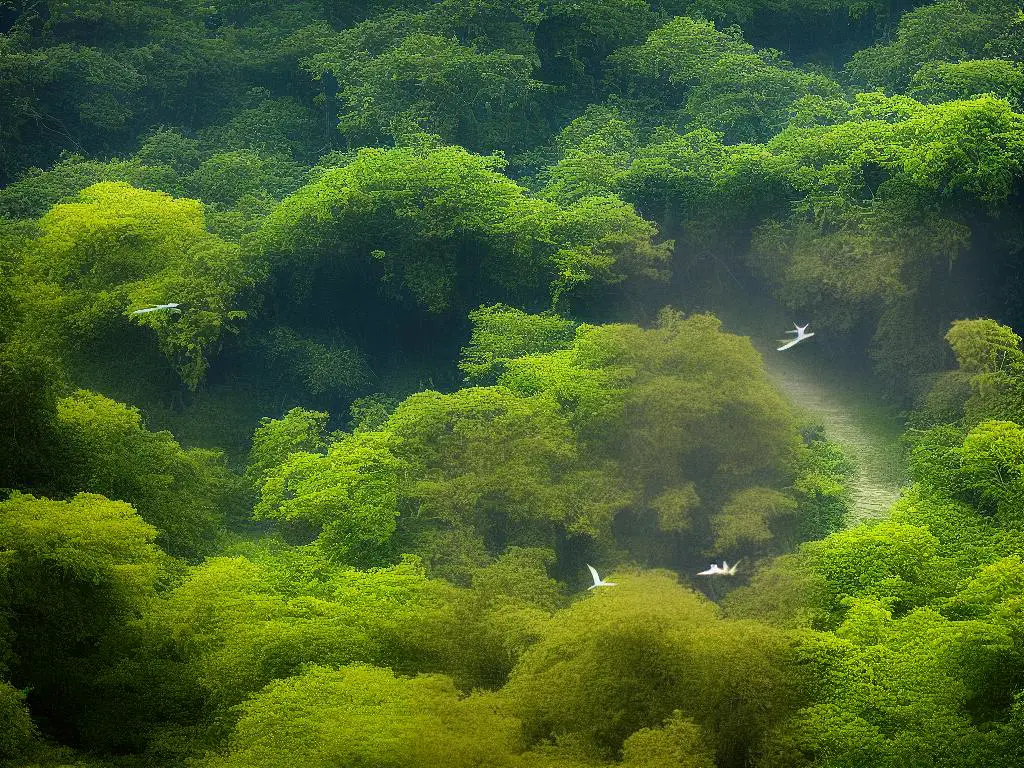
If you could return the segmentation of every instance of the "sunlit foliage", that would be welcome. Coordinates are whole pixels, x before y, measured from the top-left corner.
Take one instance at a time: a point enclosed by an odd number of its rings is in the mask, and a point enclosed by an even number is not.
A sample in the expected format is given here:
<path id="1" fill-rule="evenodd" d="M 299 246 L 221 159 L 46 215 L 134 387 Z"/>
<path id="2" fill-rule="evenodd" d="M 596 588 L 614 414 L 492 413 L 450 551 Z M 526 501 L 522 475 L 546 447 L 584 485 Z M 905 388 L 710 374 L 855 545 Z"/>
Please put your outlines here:
<path id="1" fill-rule="evenodd" d="M 232 497 L 238 495 L 238 481 L 228 470 L 219 451 L 196 449 L 183 450 L 168 432 L 152 432 L 145 429 L 138 411 L 91 392 L 81 391 L 58 401 L 54 429 L 56 470 L 53 482 L 65 492 L 87 491 L 131 503 L 143 518 L 160 532 L 157 540 L 167 551 L 180 556 L 195 556 L 212 552 L 227 515 L 236 506 Z"/>
<path id="2" fill-rule="evenodd" d="M 24 270 L 37 281 L 34 312 L 55 318 L 44 330 L 55 336 L 55 344 L 83 344 L 100 334 L 115 332 L 118 324 L 137 323 L 154 331 L 161 352 L 172 362 L 186 385 L 197 388 L 208 368 L 211 353 L 224 332 L 246 314 L 233 306 L 237 292 L 251 282 L 236 247 L 209 233 L 203 227 L 203 207 L 197 201 L 172 198 L 165 194 L 138 190 L 126 184 L 103 182 L 82 190 L 77 201 L 54 206 L 38 222 L 38 236 L 25 244 Z M 162 312 L 128 317 L 128 310 L 170 302 L 181 304 L 188 312 Z"/>
<path id="3" fill-rule="evenodd" d="M 549 290 L 556 299 L 586 283 L 615 283 L 629 276 L 658 274 L 668 252 L 664 245 L 652 245 L 653 227 L 614 197 L 587 200 L 565 208 L 527 196 L 526 190 L 499 173 L 504 163 L 498 158 L 473 155 L 460 148 L 423 146 L 389 150 L 362 150 L 351 164 L 330 170 L 285 200 L 271 215 L 253 241 L 288 286 L 292 300 L 308 296 L 312 283 L 345 280 L 349 290 L 380 291 L 437 313 L 453 306 L 467 311 L 475 300 L 511 298 L 533 302 Z"/>
<path id="4" fill-rule="evenodd" d="M 345 561 L 387 556 L 387 545 L 410 544 L 439 572 L 457 579 L 509 545 L 555 547 L 559 536 L 583 537 L 602 547 L 612 544 L 615 519 L 629 510 L 630 525 L 687 536 L 693 556 L 702 548 L 724 553 L 772 549 L 777 534 L 792 527 L 800 506 L 793 496 L 770 486 L 788 486 L 797 468 L 798 454 L 794 421 L 745 340 L 722 333 L 715 318 L 664 312 L 653 330 L 624 325 L 578 327 L 554 315 L 533 316 L 499 306 L 474 311 L 475 329 L 463 369 L 496 381 L 494 386 L 465 388 L 450 394 L 423 392 L 409 397 L 373 430 L 325 436 L 323 416 L 292 410 L 284 420 L 267 422 L 256 433 L 249 474 L 261 490 L 256 516 L 312 526 L 323 546 Z M 802 473 L 805 505 L 814 482 L 812 461 Z M 835 525 L 834 517 L 808 526 Z"/>

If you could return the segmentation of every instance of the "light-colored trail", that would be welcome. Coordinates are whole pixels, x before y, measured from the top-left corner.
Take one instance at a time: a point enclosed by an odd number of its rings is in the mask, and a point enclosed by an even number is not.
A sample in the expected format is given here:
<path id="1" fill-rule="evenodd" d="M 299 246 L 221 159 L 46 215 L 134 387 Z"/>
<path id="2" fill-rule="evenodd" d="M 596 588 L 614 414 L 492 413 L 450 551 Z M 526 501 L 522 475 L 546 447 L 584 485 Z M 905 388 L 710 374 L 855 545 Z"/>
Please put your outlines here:
<path id="1" fill-rule="evenodd" d="M 898 443 L 901 425 L 897 415 L 880 404 L 868 386 L 851 378 L 842 378 L 795 355 L 782 360 L 782 354 L 770 349 L 762 350 L 768 375 L 808 418 L 823 425 L 827 437 L 840 445 L 855 467 L 851 483 L 853 502 L 848 522 L 852 525 L 867 520 L 884 517 L 900 492 L 900 487 L 905 481 L 905 467 Z"/>

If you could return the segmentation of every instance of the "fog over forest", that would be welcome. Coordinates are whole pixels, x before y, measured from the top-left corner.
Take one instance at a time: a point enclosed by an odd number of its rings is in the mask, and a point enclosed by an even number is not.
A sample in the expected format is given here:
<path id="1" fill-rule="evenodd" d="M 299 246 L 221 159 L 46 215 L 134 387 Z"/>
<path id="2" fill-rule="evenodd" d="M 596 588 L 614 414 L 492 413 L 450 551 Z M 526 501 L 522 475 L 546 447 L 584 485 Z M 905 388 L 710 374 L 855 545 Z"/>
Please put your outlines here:
<path id="1" fill-rule="evenodd" d="M 0 0 L 0 767 L 55 768 L 1016 768 L 1024 765 L 1024 346 L 1024 7 L 1021 0 L 665 0 Z"/>

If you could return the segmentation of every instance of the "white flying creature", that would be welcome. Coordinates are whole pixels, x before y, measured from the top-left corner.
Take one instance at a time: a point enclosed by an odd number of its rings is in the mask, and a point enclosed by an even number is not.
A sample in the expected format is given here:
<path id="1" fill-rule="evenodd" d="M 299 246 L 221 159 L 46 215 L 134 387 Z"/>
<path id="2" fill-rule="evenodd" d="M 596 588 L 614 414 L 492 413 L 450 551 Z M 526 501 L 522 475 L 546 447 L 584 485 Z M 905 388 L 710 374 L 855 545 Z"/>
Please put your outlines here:
<path id="1" fill-rule="evenodd" d="M 813 332 L 807 334 L 806 330 L 809 326 L 809 323 L 801 327 L 794 323 L 795 330 L 786 331 L 786 333 L 793 334 L 797 334 L 796 338 L 789 341 L 777 349 L 777 351 L 783 351 L 790 348 L 805 339 L 815 335 Z"/>
<path id="2" fill-rule="evenodd" d="M 727 562 L 728 561 L 722 560 L 722 567 L 715 563 L 710 564 L 708 569 L 697 574 L 703 576 L 712 576 L 717 575 L 732 576 L 736 574 L 736 570 L 739 561 L 730 567 Z"/>
<path id="3" fill-rule="evenodd" d="M 587 566 L 591 573 L 594 583 L 592 586 L 588 587 L 588 590 L 603 586 L 615 586 L 618 584 L 611 582 L 607 582 L 601 579 L 596 569 L 588 564 Z"/>
<path id="4" fill-rule="evenodd" d="M 180 312 L 180 304 L 176 303 L 169 303 L 167 304 L 160 304 L 141 309 L 136 310 L 130 313 L 130 315 L 138 315 L 165 310 L 170 310 L 173 312 Z"/>

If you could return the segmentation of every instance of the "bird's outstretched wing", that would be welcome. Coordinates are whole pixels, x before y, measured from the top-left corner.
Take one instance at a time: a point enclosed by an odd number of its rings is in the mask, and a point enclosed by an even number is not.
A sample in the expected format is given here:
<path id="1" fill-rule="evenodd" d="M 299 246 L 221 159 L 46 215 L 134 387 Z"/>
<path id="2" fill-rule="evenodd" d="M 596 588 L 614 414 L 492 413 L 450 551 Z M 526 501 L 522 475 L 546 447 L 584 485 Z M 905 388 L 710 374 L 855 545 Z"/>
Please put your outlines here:
<path id="1" fill-rule="evenodd" d="M 153 305 L 133 311 L 129 313 L 131 316 L 161 311 L 169 311 L 172 313 L 181 313 L 181 304 L 175 303 L 169 303 L 167 304 Z"/>
<path id="2" fill-rule="evenodd" d="M 798 343 L 803 339 L 798 338 L 789 341 L 782 346 L 777 348 L 777 351 L 783 351 L 792 347 Z"/>
<path id="3" fill-rule="evenodd" d="M 598 573 L 594 567 L 588 564 L 587 566 L 592 576 L 595 585 L 600 584 L 600 578 Z"/>

